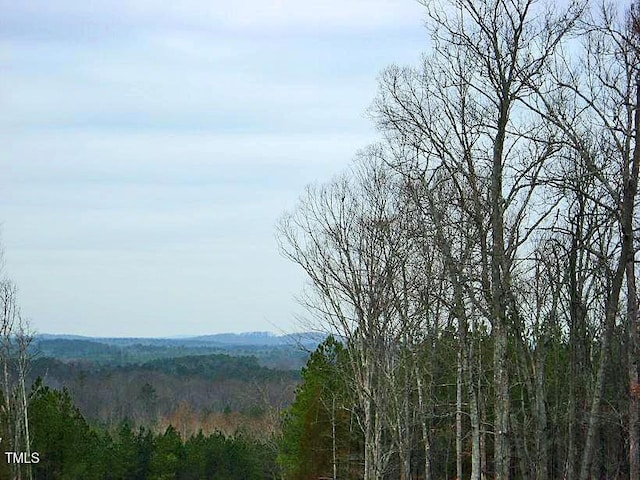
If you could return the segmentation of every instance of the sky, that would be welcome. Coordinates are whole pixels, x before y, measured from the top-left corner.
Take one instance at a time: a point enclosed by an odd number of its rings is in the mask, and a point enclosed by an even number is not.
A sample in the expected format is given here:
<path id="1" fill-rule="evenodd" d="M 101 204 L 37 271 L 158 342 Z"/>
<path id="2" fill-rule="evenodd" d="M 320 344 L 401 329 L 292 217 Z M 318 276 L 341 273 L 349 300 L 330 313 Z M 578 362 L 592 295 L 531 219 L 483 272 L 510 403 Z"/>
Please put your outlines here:
<path id="1" fill-rule="evenodd" d="M 379 138 L 366 112 L 376 93 L 378 74 L 389 64 L 416 64 L 427 42 L 423 8 L 414 0 L 183 0 L 179 1 L 141 0 L 0 0 L 0 241 L 4 250 L 3 274 L 17 284 L 20 309 L 37 332 L 105 336 L 169 336 L 252 331 L 292 332 L 299 329 L 297 317 L 304 313 L 294 298 L 306 280 L 300 269 L 279 254 L 273 227 L 284 211 L 293 209 L 306 184 L 326 181 L 348 166 L 358 150 Z"/>

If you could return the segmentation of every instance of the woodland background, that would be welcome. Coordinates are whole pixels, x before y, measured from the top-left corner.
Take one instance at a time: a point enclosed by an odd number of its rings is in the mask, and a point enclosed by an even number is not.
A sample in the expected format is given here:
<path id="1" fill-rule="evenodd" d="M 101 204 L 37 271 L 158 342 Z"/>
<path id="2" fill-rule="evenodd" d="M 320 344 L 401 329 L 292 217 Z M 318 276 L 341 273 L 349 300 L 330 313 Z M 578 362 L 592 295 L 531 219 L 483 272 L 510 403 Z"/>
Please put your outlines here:
<path id="1" fill-rule="evenodd" d="M 557 3 L 528 0 L 424 1 L 428 40 L 421 63 L 413 66 L 391 66 L 379 75 L 379 92 L 368 112 L 380 131 L 380 142 L 362 149 L 349 169 L 327 183 L 308 186 L 294 210 L 284 214 L 276 230 L 282 254 L 306 271 L 308 282 L 300 301 L 309 309 L 308 324 L 326 336 L 300 373 L 265 368 L 264 358 L 228 357 L 219 353 L 151 358 L 143 346 L 115 363 L 81 360 L 59 352 L 57 359 L 31 359 L 35 344 L 16 307 L 15 288 L 7 280 L 2 290 L 3 435 L 17 450 L 41 452 L 44 461 L 35 466 L 6 466 L 13 478 L 127 478 L 443 479 L 640 479 L 638 276 L 638 179 L 640 163 L 640 5 L 581 1 Z M 108 344 L 97 355 L 110 356 Z"/>

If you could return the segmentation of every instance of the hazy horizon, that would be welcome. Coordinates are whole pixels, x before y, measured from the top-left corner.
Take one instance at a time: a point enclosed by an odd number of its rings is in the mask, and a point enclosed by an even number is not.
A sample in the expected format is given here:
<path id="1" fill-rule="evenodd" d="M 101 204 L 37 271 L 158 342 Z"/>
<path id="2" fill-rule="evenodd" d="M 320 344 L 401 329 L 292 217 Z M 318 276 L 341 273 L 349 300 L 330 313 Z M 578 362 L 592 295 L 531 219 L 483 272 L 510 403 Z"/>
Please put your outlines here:
<path id="1" fill-rule="evenodd" d="M 209 332 L 186 335 L 179 334 L 173 335 L 151 336 L 147 335 L 141 336 L 128 336 L 116 335 L 112 336 L 90 335 L 82 335 L 70 333 L 62 333 L 43 331 L 34 332 L 36 336 L 69 337 L 77 337 L 98 339 L 103 338 L 112 338 L 125 339 L 130 338 L 153 339 L 188 339 L 193 338 L 226 335 L 245 336 L 258 335 L 262 335 L 266 334 L 273 338 L 310 334 L 321 333 L 311 331 L 301 330 L 297 330 L 289 332 L 279 332 L 263 330 L 257 331 L 249 331 L 231 332 L 227 331 L 219 332 Z"/>
<path id="2" fill-rule="evenodd" d="M 305 275 L 278 254 L 273 225 L 284 210 L 292 208 L 307 183 L 326 180 L 346 167 L 357 151 L 378 137 L 364 112 L 376 93 L 378 72 L 391 63 L 413 64 L 425 46 L 422 7 L 413 1 L 296 2 L 291 0 L 224 2 L 189 1 L 163 5 L 153 2 L 99 1 L 86 4 L 66 0 L 10 2 L 2 0 L 1 57 L 5 68 L 0 84 L 3 94 L 0 136 L 6 151 L 2 158 L 0 237 L 5 253 L 5 274 L 17 283 L 21 308 L 36 330 L 96 336 L 178 335 L 210 331 L 295 330 L 294 315 L 301 312 L 293 297 L 301 288 Z"/>

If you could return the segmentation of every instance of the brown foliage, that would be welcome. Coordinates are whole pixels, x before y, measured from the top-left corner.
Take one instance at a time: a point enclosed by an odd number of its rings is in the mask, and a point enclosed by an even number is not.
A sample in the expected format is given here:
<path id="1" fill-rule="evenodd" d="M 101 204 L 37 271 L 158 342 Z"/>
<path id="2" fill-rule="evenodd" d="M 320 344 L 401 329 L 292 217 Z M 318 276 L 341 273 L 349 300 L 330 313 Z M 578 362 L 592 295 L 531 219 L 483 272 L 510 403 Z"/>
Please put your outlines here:
<path id="1" fill-rule="evenodd" d="M 636 382 L 633 382 L 630 387 L 631 395 L 634 396 L 640 400 L 640 383 Z"/>

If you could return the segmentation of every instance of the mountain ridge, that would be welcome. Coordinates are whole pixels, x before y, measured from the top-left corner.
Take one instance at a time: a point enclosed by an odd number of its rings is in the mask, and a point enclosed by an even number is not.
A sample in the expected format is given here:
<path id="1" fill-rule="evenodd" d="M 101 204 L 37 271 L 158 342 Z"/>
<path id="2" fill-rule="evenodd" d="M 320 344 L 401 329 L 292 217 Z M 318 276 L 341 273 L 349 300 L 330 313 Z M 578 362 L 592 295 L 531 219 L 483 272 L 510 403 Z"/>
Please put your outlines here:
<path id="1" fill-rule="evenodd" d="M 79 340 L 116 345 L 129 345 L 138 343 L 144 345 L 188 345 L 192 346 L 200 345 L 237 346 L 282 346 L 301 345 L 307 347 L 316 346 L 323 341 L 326 335 L 316 332 L 298 332 L 286 334 L 278 334 L 267 331 L 252 331 L 254 332 L 231 333 L 221 333 L 174 337 L 110 337 L 44 333 L 35 335 L 35 340 Z"/>

